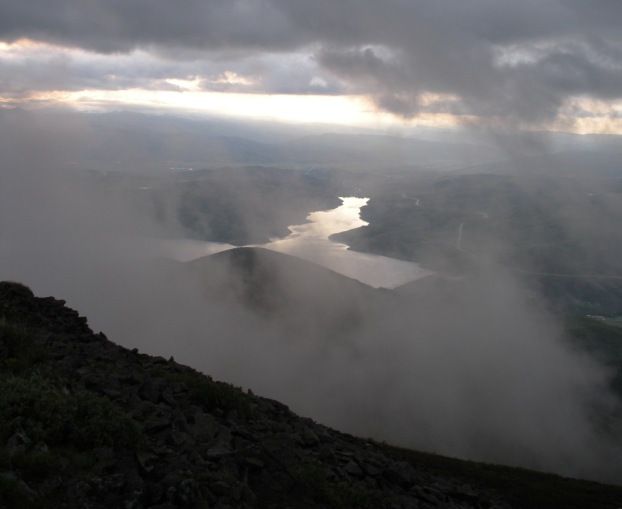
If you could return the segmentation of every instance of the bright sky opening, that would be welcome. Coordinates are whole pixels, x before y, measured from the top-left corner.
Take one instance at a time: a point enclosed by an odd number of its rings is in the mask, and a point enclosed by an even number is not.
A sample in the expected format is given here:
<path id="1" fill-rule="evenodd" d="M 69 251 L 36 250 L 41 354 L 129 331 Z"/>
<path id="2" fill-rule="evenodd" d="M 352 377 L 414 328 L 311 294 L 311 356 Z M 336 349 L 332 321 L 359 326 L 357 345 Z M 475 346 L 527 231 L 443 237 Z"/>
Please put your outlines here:
<path id="1" fill-rule="evenodd" d="M 598 10 L 583 2 L 547 0 L 518 4 L 509 0 L 490 2 L 451 0 L 441 4 L 420 0 L 406 3 L 396 0 L 304 5 L 276 0 L 233 2 L 224 6 L 210 1 L 173 6 L 157 1 L 147 9 L 135 9 L 129 4 L 96 0 L 84 4 L 60 0 L 53 16 L 41 16 L 37 5 L 28 6 L 29 0 L 6 0 L 0 9 L 0 107 L 37 107 L 60 104 L 79 109 L 155 108 L 290 122 L 316 122 L 396 128 L 417 125 L 476 125 L 533 130 L 563 130 L 584 133 L 622 133 L 622 37 L 621 33 L 622 9 L 620 2 L 600 0 Z"/>

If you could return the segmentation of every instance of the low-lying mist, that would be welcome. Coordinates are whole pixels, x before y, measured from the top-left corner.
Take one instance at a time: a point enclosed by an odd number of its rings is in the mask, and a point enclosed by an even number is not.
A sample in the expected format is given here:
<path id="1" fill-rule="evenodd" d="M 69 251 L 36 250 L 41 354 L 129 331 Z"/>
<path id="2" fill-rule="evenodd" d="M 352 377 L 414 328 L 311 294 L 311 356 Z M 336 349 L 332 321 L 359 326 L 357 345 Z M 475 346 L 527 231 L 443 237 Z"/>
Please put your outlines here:
<path id="1" fill-rule="evenodd" d="M 517 465 L 620 483 L 621 449 L 599 428 L 597 416 L 612 414 L 618 402 L 608 388 L 611 372 L 569 345 L 556 318 L 548 312 L 532 289 L 524 286 L 517 274 L 493 264 L 460 280 L 436 276 L 407 291 L 394 292 L 347 284 L 328 288 L 336 275 L 321 276 L 304 266 L 284 277 L 265 273 L 279 298 L 274 306 L 246 302 L 238 290 L 240 266 L 223 257 L 215 274 L 210 263 L 209 277 L 195 266 L 159 259 L 134 241 L 139 232 L 148 231 L 156 237 L 160 226 L 132 203 L 112 200 L 97 188 L 54 173 L 58 156 L 46 150 L 45 135 L 32 126 L 3 125 L 1 133 L 12 133 L 0 141 L 0 279 L 17 280 L 29 285 L 36 294 L 60 297 L 89 318 L 90 327 L 124 346 L 175 359 L 215 377 L 282 401 L 295 411 L 338 429 L 401 445 L 466 458 Z"/>

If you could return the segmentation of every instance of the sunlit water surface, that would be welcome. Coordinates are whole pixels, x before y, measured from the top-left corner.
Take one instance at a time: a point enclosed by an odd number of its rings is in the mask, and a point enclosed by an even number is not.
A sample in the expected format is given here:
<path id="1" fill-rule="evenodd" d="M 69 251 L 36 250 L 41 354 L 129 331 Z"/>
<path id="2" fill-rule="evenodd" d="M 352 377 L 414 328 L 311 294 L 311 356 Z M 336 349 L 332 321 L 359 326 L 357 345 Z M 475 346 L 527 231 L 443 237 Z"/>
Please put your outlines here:
<path id="1" fill-rule="evenodd" d="M 312 212 L 306 218 L 308 223 L 290 226 L 291 234 L 283 239 L 275 240 L 262 246 L 269 249 L 296 256 L 318 264 L 374 287 L 392 288 L 431 274 L 416 264 L 387 257 L 359 252 L 348 249 L 348 245 L 328 239 L 331 235 L 368 225 L 360 217 L 360 209 L 367 204 L 369 198 L 341 197 L 342 205 L 332 210 Z"/>
<path id="2" fill-rule="evenodd" d="M 369 198 L 341 197 L 342 205 L 332 210 L 311 212 L 306 218 L 308 222 L 300 225 L 289 226 L 290 235 L 281 239 L 275 239 L 266 244 L 253 246 L 261 247 L 298 257 L 315 263 L 374 287 L 393 288 L 431 274 L 417 264 L 383 256 L 364 253 L 350 250 L 347 245 L 328 239 L 331 235 L 367 225 L 360 217 L 360 209 L 367 204 Z M 160 248 L 162 255 L 182 261 L 187 261 L 236 247 L 228 244 L 196 241 L 162 241 Z"/>

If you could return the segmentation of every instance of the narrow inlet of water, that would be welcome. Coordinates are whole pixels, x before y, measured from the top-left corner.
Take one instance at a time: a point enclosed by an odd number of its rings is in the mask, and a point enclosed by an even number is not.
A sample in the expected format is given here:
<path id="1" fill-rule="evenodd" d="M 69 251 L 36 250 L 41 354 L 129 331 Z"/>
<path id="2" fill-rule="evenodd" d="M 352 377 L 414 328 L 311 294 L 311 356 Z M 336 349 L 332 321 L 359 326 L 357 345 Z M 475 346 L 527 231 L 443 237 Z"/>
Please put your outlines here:
<path id="1" fill-rule="evenodd" d="M 307 217 L 307 223 L 289 226 L 291 234 L 281 239 L 275 239 L 265 244 L 251 246 L 264 248 L 298 257 L 328 268 L 334 271 L 360 281 L 373 287 L 393 288 L 417 279 L 427 276 L 430 272 L 422 268 L 418 264 L 382 256 L 353 251 L 345 244 L 329 240 L 331 235 L 368 225 L 360 216 L 361 208 L 367 204 L 369 198 L 349 197 L 341 197 L 342 205 L 334 209 L 311 212 Z M 158 255 L 172 258 L 181 261 L 188 261 L 236 247 L 228 244 L 190 240 L 162 240 L 153 245 Z"/>
<path id="2" fill-rule="evenodd" d="M 374 287 L 393 288 L 414 280 L 427 276 L 430 272 L 422 268 L 418 264 L 382 256 L 353 251 L 345 244 L 329 240 L 330 235 L 368 225 L 360 216 L 360 209 L 367 204 L 369 198 L 341 197 L 342 205 L 332 210 L 311 212 L 307 217 L 307 223 L 290 226 L 291 235 L 260 246 L 265 248 L 295 256 L 318 264 Z"/>

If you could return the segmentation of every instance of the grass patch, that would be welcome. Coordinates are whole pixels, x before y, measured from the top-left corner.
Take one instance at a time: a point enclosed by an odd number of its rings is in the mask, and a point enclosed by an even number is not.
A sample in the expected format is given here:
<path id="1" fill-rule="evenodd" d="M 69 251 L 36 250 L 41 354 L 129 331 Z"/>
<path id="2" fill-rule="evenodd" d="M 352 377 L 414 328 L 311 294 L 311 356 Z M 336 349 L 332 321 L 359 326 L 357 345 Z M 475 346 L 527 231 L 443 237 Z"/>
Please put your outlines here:
<path id="1" fill-rule="evenodd" d="M 17 480 L 8 477 L 0 473 L 0 507 L 15 509 L 37 509 L 45 507 L 41 500 L 35 500 L 31 499 Z"/>
<path id="2" fill-rule="evenodd" d="M 20 472 L 24 480 L 28 482 L 32 480 L 41 480 L 46 478 L 52 473 L 58 470 L 61 462 L 58 454 L 50 450 L 46 451 L 21 451 L 11 456 L 11 463 L 12 467 Z"/>
<path id="3" fill-rule="evenodd" d="M 302 494 L 312 499 L 315 503 L 335 509 L 349 509 L 358 508 L 362 509 L 372 507 L 369 491 L 355 487 L 343 482 L 336 483 L 329 480 L 326 470 L 318 464 L 307 464 L 297 469 L 293 472 L 293 476 L 300 485 Z"/>
<path id="4" fill-rule="evenodd" d="M 4 293 L 8 293 L 9 295 L 28 299 L 34 297 L 32 290 L 26 285 L 22 283 L 13 281 L 0 281 L 0 292 Z"/>
<path id="5" fill-rule="evenodd" d="M 44 359 L 44 352 L 42 348 L 34 343 L 34 332 L 28 327 L 24 325 L 11 323 L 0 317 L 0 372 L 19 374 L 31 371 L 34 365 L 40 362 Z"/>
<path id="6" fill-rule="evenodd" d="M 591 318 L 586 316 L 574 316 L 566 319 L 566 329 L 577 346 L 608 364 L 622 366 L 622 328 L 618 326 L 608 323 L 604 320 Z"/>
<path id="7" fill-rule="evenodd" d="M 220 409 L 226 412 L 236 411 L 239 416 L 249 419 L 253 417 L 254 411 L 251 400 L 247 394 L 240 388 L 227 383 L 219 382 L 215 381 L 210 377 L 193 370 L 187 369 L 181 372 L 177 372 L 169 371 L 159 366 L 151 369 L 151 375 L 155 377 L 160 378 L 170 383 L 183 383 L 189 390 L 194 401 L 210 410 Z"/>
<path id="8" fill-rule="evenodd" d="M 603 319 L 598 319 L 587 316 L 573 316 L 565 319 L 566 330 L 571 341 L 575 348 L 585 352 L 616 371 L 611 383 L 611 387 L 617 394 L 622 399 L 622 327 Z M 618 422 L 614 428 L 619 428 L 620 424 Z"/>
<path id="9" fill-rule="evenodd" d="M 0 440 L 4 443 L 13 434 L 18 431 L 23 432 L 33 444 L 43 441 L 49 446 L 69 444 L 80 450 L 106 445 L 116 448 L 135 448 L 141 441 L 142 436 L 135 421 L 105 397 L 81 390 L 70 393 L 57 387 L 50 379 L 35 375 L 25 378 L 9 375 L 0 379 Z"/>
<path id="10" fill-rule="evenodd" d="M 425 467 L 431 473 L 455 478 L 474 487 L 483 488 L 495 494 L 517 509 L 619 509 L 622 505 L 622 486 L 606 485 L 591 481 L 566 478 L 555 475 L 519 468 L 468 461 L 452 458 L 385 445 L 380 446 L 419 467 Z"/>

